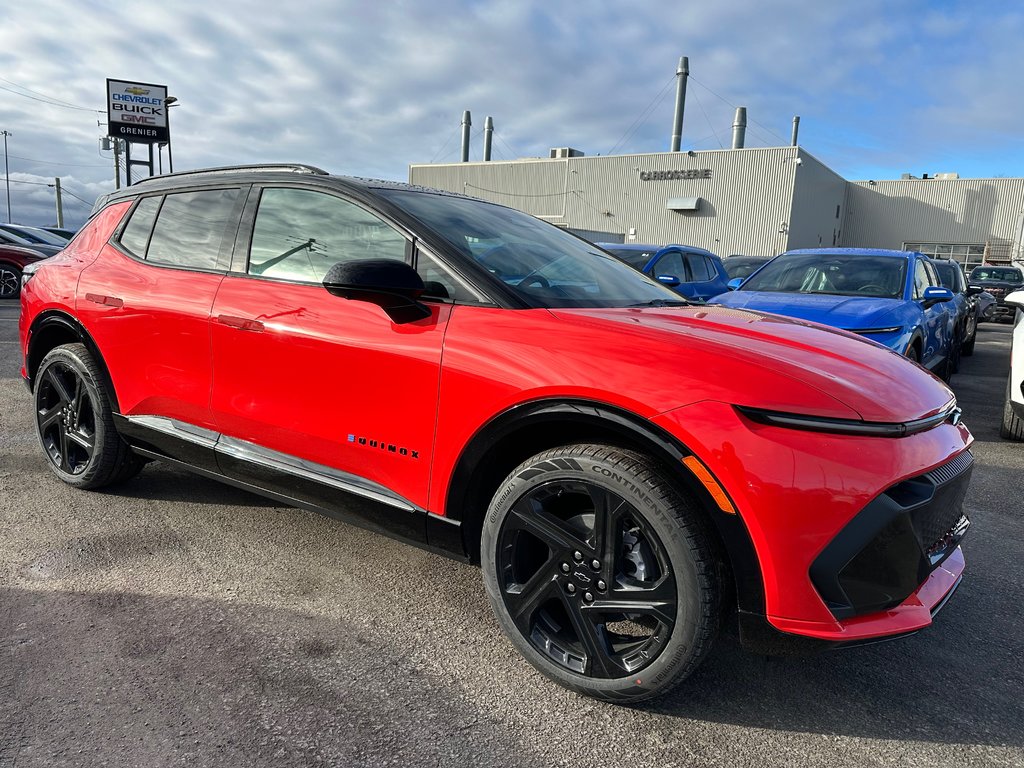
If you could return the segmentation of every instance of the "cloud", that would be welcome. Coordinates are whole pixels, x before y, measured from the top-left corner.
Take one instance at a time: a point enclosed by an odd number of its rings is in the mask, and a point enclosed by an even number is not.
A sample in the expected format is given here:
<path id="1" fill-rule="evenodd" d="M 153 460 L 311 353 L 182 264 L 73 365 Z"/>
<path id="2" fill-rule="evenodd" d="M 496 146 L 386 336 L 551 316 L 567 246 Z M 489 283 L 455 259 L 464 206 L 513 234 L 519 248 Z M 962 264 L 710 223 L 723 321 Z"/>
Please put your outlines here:
<path id="1" fill-rule="evenodd" d="M 438 0 L 434 2 L 313 0 L 276 9 L 244 1 L 151 3 L 36 1 L 6 4 L 0 12 L 0 85 L 0 126 L 11 131 L 11 168 L 25 181 L 48 183 L 57 174 L 82 197 L 112 188 L 112 159 L 99 151 L 107 77 L 165 84 L 181 103 L 170 112 L 176 169 L 250 162 L 303 161 L 337 172 L 404 180 L 410 163 L 458 160 L 462 110 L 473 110 L 473 159 L 480 159 L 484 116 L 495 117 L 495 157 L 546 156 L 549 147 L 571 145 L 591 154 L 665 151 L 670 139 L 676 61 L 687 54 L 691 71 L 683 147 L 715 148 L 728 143 L 735 106 L 749 107 L 748 146 L 788 144 L 792 115 L 801 114 L 801 143 L 840 173 L 854 178 L 869 167 L 874 177 L 927 165 L 956 147 L 961 173 L 990 173 L 993 157 L 1015 158 L 1002 172 L 1024 175 L 1015 132 L 1023 117 L 1014 57 L 1024 22 L 1012 5 L 964 0 L 806 4 L 805 0 L 724 0 L 715 3 Z M 26 223 L 49 223 L 52 190 L 20 184 L 15 215 Z M 43 104 L 38 93 L 83 108 L 73 109 Z"/>

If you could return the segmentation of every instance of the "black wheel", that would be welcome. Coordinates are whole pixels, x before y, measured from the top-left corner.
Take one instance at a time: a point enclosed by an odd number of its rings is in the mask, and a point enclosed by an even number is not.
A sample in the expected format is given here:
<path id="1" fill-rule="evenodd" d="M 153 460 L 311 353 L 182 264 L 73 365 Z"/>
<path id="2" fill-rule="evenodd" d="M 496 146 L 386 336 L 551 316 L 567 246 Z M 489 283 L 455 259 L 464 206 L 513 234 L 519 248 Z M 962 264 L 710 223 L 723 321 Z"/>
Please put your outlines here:
<path id="1" fill-rule="evenodd" d="M 978 319 L 976 314 L 972 313 L 967 317 L 963 344 L 961 348 L 961 355 L 965 357 L 973 355 L 976 343 Z"/>
<path id="2" fill-rule="evenodd" d="M 85 489 L 98 488 L 128 479 L 142 468 L 144 461 L 133 453 L 119 436 L 112 422 L 110 404 L 100 385 L 100 369 L 82 344 L 68 344 L 53 349 L 44 358 L 36 375 L 34 393 L 37 434 L 51 470 L 62 480 L 70 485 Z"/>
<path id="3" fill-rule="evenodd" d="M 949 383 L 955 373 L 959 371 L 960 366 L 962 343 L 962 330 L 958 327 L 955 328 L 951 338 L 950 347 L 943 365 L 943 373 L 942 378 L 945 382 Z"/>
<path id="4" fill-rule="evenodd" d="M 1000 426 L 1000 436 L 1005 439 L 1015 441 L 1024 441 L 1024 420 L 1020 419 L 1014 412 L 1011 406 L 1011 394 L 1012 380 L 1008 378 L 1002 420 Z"/>
<path id="5" fill-rule="evenodd" d="M 905 353 L 905 357 L 909 360 L 915 363 L 920 363 L 920 353 L 916 345 L 917 344 L 911 344 L 907 349 Z"/>
<path id="6" fill-rule="evenodd" d="M 608 700 L 636 702 L 662 694 L 693 671 L 711 647 L 719 625 L 720 599 L 717 561 L 696 504 L 681 493 L 652 462 L 640 455 L 596 445 L 577 445 L 547 451 L 524 462 L 502 484 L 489 507 L 482 534 L 482 562 L 485 584 L 499 622 L 519 651 L 544 674 L 573 691 Z"/>
<path id="7" fill-rule="evenodd" d="M 21 270 L 9 264 L 0 264 L 0 299 L 13 299 L 18 297 L 20 293 Z"/>

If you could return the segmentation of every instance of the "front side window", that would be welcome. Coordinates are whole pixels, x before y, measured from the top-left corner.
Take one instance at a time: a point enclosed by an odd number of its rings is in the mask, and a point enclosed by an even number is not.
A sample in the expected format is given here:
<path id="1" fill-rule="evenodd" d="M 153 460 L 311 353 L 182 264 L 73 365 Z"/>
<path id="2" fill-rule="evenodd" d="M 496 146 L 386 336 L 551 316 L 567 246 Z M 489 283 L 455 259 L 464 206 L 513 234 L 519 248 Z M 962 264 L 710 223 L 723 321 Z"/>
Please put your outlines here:
<path id="1" fill-rule="evenodd" d="M 914 299 L 922 299 L 926 288 L 930 287 L 933 283 L 930 277 L 923 261 L 917 260 L 915 264 Z"/>
<path id="2" fill-rule="evenodd" d="M 683 282 L 688 282 L 682 255 L 679 252 L 675 251 L 667 254 L 658 260 L 652 272 L 654 276 L 666 275 L 674 277 Z"/>
<path id="3" fill-rule="evenodd" d="M 186 268 L 215 270 L 226 264 L 228 251 L 233 243 L 234 226 L 237 222 L 235 211 L 239 196 L 239 189 L 223 189 L 171 194 L 166 196 L 160 208 L 145 257 L 147 261 Z"/>
<path id="4" fill-rule="evenodd" d="M 405 237 L 379 218 L 350 202 L 316 191 L 287 188 L 267 188 L 262 191 L 254 228 L 248 267 L 249 274 L 301 282 L 321 282 L 329 269 L 339 262 L 371 258 L 387 258 L 405 261 L 408 242 Z"/>

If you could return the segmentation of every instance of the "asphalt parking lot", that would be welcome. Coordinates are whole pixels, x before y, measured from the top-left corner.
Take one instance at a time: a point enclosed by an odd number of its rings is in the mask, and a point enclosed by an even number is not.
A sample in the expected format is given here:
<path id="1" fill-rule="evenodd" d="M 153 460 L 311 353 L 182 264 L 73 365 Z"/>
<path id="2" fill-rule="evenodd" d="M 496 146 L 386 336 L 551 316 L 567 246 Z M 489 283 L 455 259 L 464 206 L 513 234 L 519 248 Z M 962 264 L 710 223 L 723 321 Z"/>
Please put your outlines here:
<path id="1" fill-rule="evenodd" d="M 701 669 L 668 698 L 634 710 L 583 699 L 546 681 L 515 653 L 492 618 L 478 570 L 318 516 L 290 508 L 157 464 L 113 492 L 78 492 L 63 485 L 46 470 L 32 430 L 30 397 L 18 377 L 17 305 L 0 304 L 0 766 L 382 766 L 905 766 L 1024 765 L 1022 510 L 1024 445 L 1001 441 L 997 435 L 1008 363 L 1009 325 L 981 325 L 976 354 L 965 361 L 953 384 L 974 435 L 977 464 L 966 505 L 973 524 L 964 545 L 969 570 L 962 587 L 931 628 L 906 640 L 799 659 L 768 659 L 747 654 L 726 635 Z"/>

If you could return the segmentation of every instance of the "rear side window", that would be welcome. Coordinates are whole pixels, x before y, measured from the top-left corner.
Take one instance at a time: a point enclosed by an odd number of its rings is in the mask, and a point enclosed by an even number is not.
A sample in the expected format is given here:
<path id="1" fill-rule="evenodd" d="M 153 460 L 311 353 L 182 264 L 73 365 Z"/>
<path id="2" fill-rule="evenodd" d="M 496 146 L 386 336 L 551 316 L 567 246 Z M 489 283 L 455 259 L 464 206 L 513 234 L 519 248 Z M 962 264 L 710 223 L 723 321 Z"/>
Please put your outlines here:
<path id="1" fill-rule="evenodd" d="M 228 223 L 238 223 L 234 214 L 239 195 L 237 188 L 172 194 L 166 197 L 158 215 L 146 256 L 147 261 L 188 268 L 213 270 L 225 266 L 226 258 L 221 258 L 222 249 L 229 249 L 234 239 L 225 241 L 227 233 L 235 231 Z"/>
<path id="2" fill-rule="evenodd" d="M 157 213 L 163 197 L 151 197 L 142 199 L 136 207 L 120 238 L 120 244 L 131 253 L 140 258 L 145 258 Z"/>
<path id="3" fill-rule="evenodd" d="M 690 269 L 692 281 L 707 281 L 713 279 L 714 275 L 705 256 L 698 254 L 687 254 L 686 259 Z"/>

